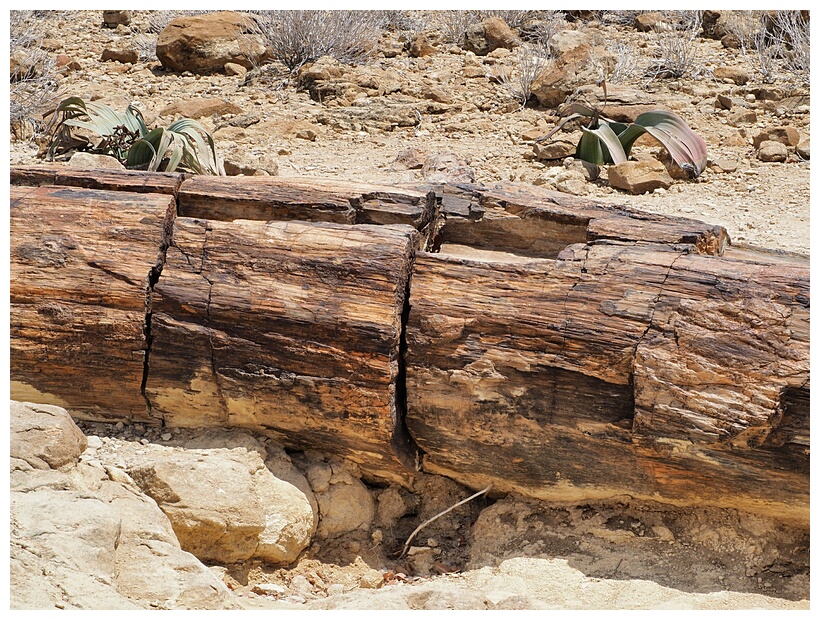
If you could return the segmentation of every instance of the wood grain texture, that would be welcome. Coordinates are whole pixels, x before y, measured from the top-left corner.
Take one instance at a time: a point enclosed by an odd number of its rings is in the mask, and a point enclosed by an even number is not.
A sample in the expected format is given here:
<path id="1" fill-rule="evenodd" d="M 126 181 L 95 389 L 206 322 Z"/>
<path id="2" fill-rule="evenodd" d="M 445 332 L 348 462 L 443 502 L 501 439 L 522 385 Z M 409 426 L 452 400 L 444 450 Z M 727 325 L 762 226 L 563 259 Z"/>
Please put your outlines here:
<path id="1" fill-rule="evenodd" d="M 408 226 L 347 226 L 324 223 L 235 221 L 230 223 L 177 217 L 163 275 L 154 290 L 151 357 L 146 392 L 154 411 L 170 426 L 220 425 L 253 428 L 282 440 L 289 447 L 330 451 L 361 463 L 366 471 L 394 479 L 405 479 L 410 471 L 396 457 L 392 444 L 402 447 L 395 390 L 400 370 L 399 351 L 405 295 L 416 231 Z"/>
<path id="2" fill-rule="evenodd" d="M 412 279 L 407 339 L 408 428 L 425 454 L 424 470 L 450 475 L 479 488 L 491 482 L 498 488 L 558 501 L 628 495 L 684 504 L 701 502 L 767 512 L 790 519 L 807 519 L 808 505 L 808 264 L 799 260 L 789 265 L 699 255 L 696 246 L 601 241 L 567 247 L 556 260 L 533 259 L 526 263 L 472 259 L 457 255 L 419 254 Z"/>
<path id="3" fill-rule="evenodd" d="M 12 185 L 34 186 L 47 185 L 71 186 L 89 189 L 99 189 L 129 192 L 163 194 L 176 194 L 182 182 L 184 175 L 180 173 L 169 173 L 100 169 L 93 170 L 51 165 L 35 165 L 31 166 L 11 166 L 10 171 L 10 181 Z"/>
<path id="4" fill-rule="evenodd" d="M 351 224 L 407 224 L 421 230 L 435 216 L 435 205 L 424 191 L 335 180 L 269 177 L 217 177 L 197 176 L 186 180 L 182 185 L 179 195 L 179 209 L 182 216 L 228 221 L 237 219 L 260 220 L 289 220 L 320 221 Z"/>
<path id="5" fill-rule="evenodd" d="M 11 371 L 13 399 L 58 403 L 83 418 L 141 420 L 169 426 L 243 426 L 271 436 L 292 448 L 323 450 L 357 461 L 368 476 L 406 484 L 418 467 L 482 489 L 485 485 L 555 501 L 585 501 L 626 495 L 683 505 L 711 504 L 805 522 L 809 513 L 810 393 L 809 368 L 810 280 L 807 259 L 731 247 L 724 228 L 692 220 L 648 214 L 521 185 L 400 188 L 308 179 L 191 179 L 178 189 L 210 218 L 175 217 L 176 195 L 121 191 L 136 181 L 123 173 L 46 172 L 13 169 L 11 195 Z M 89 183 L 103 184 L 113 190 L 87 189 Z"/>
<path id="6" fill-rule="evenodd" d="M 146 419 L 148 411 L 141 390 L 147 344 L 145 335 L 146 297 L 150 280 L 160 265 L 168 218 L 173 214 L 173 199 L 167 195 L 115 192 L 66 187 L 10 187 L 10 324 L 11 398 L 56 403 L 70 408 L 80 417 L 95 419 Z"/>
<path id="7" fill-rule="evenodd" d="M 671 244 L 692 244 L 700 254 L 722 255 L 729 242 L 729 236 L 723 227 L 695 220 L 640 212 L 621 206 L 609 206 L 590 200 L 522 184 L 507 183 L 490 188 L 465 185 L 438 187 L 438 193 L 446 221 L 440 233 L 440 243 L 465 245 L 486 250 L 510 252 L 536 258 L 555 258 L 567 245 L 602 239 Z"/>

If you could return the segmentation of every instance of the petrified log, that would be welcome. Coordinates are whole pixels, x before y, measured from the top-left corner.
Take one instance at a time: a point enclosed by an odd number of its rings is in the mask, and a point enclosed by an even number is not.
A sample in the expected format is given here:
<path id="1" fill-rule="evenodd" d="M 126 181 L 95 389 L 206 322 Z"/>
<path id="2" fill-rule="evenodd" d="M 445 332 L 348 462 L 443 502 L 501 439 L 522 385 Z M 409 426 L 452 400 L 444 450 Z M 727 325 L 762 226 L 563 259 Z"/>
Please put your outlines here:
<path id="1" fill-rule="evenodd" d="M 197 176 L 185 181 L 179 191 L 179 214 L 183 216 L 228 221 L 239 219 L 262 220 L 291 220 L 320 221 L 350 224 L 406 224 L 421 230 L 428 226 L 436 216 L 436 195 L 414 189 L 355 183 L 340 180 L 300 179 L 269 177 L 237 177 L 233 178 Z"/>
<path id="2" fill-rule="evenodd" d="M 700 253 L 721 255 L 730 239 L 724 228 L 696 220 L 641 212 L 621 206 L 606 206 L 590 200 L 526 185 L 506 183 L 491 189 L 469 185 L 445 186 L 436 188 L 445 222 L 439 229 L 435 247 L 445 244 L 463 245 L 485 250 L 505 252 L 527 257 L 554 258 L 568 245 L 603 239 L 626 241 L 693 244 Z"/>
<path id="3" fill-rule="evenodd" d="M 265 432 L 293 448 L 330 450 L 360 463 L 367 472 L 392 479 L 406 479 L 416 462 L 401 421 L 396 387 L 400 377 L 400 344 L 405 295 L 417 233 L 410 226 L 347 226 L 325 223 L 236 221 L 232 223 L 177 217 L 162 276 L 152 294 L 151 346 L 146 392 L 153 414 L 161 417 L 166 426 L 240 426 Z M 410 466 L 401 465 L 396 454 Z"/>
<path id="4" fill-rule="evenodd" d="M 60 187 L 10 187 L 10 358 L 11 398 L 60 405 L 91 418 L 103 417 L 126 418 L 146 416 L 146 403 L 140 389 L 144 378 L 146 299 L 151 281 L 159 274 L 168 218 L 175 207 L 173 196 Z"/>
<path id="5" fill-rule="evenodd" d="M 406 483 L 417 468 L 450 476 L 477 488 L 486 486 L 559 501 L 581 501 L 626 495 L 681 504 L 708 503 L 807 521 L 809 486 L 809 261 L 729 248 L 725 229 L 694 220 L 653 215 L 520 185 L 403 188 L 306 179 L 215 179 L 13 167 L 11 201 L 11 398 L 60 404 L 82 419 L 135 419 L 168 426 L 244 426 L 277 438 L 292 448 L 330 451 L 358 462 L 372 476 Z M 165 194 L 142 193 L 155 181 Z"/>
<path id="6" fill-rule="evenodd" d="M 169 173 L 99 169 L 90 170 L 77 168 L 46 165 L 37 165 L 33 166 L 13 166 L 10 171 L 10 185 L 32 186 L 53 185 L 69 186 L 90 189 L 102 189 L 114 191 L 176 195 L 183 180 L 183 175 L 179 173 Z"/>
<path id="7" fill-rule="evenodd" d="M 806 262 L 733 260 L 697 254 L 696 246 L 609 242 L 572 245 L 556 258 L 513 262 L 490 257 L 480 260 L 445 254 L 418 254 L 412 279 L 407 339 L 407 427 L 424 453 L 422 469 L 452 476 L 479 488 L 491 482 L 495 488 L 558 501 L 570 501 L 626 495 L 681 504 L 706 503 L 755 510 L 801 520 L 808 518 L 808 476 L 809 276 Z"/>

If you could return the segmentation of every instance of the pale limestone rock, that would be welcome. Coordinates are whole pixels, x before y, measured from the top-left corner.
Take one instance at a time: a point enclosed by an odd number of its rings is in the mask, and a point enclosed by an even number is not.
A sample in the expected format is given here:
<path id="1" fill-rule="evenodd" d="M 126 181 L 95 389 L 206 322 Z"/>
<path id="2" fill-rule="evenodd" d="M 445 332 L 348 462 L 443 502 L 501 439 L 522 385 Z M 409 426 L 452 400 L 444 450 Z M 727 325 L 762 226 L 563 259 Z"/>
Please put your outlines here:
<path id="1" fill-rule="evenodd" d="M 65 410 L 58 407 L 13 402 L 11 408 L 11 431 L 12 473 L 10 503 L 10 608 L 15 609 L 144 609 L 152 608 L 233 609 L 240 607 L 228 588 L 193 556 L 181 550 L 168 520 L 152 500 L 141 493 L 133 483 L 120 483 L 103 468 L 76 459 L 86 444 L 85 438 Z"/>

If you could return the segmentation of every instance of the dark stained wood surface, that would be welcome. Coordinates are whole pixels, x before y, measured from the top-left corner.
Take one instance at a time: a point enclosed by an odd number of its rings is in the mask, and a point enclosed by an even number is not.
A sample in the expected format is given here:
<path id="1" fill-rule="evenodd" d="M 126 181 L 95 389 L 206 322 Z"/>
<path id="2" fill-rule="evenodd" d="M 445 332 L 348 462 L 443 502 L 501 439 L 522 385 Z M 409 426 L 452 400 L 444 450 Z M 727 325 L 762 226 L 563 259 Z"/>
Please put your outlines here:
<path id="1" fill-rule="evenodd" d="M 412 279 L 407 338 L 408 428 L 425 454 L 422 467 L 480 487 L 492 482 L 496 488 L 559 501 L 624 494 L 676 503 L 707 503 L 768 512 L 790 519 L 807 519 L 808 477 L 808 265 L 741 261 L 697 254 L 696 246 L 606 242 L 570 246 L 555 260 L 533 259 L 526 263 L 470 259 L 460 255 L 418 254 Z"/>
<path id="2" fill-rule="evenodd" d="M 491 188 L 467 185 L 406 188 L 314 179 L 215 178 L 74 170 L 64 167 L 14 167 L 11 173 L 11 394 L 14 399 L 58 403 L 85 419 L 130 419 L 171 426 L 245 426 L 276 438 L 291 448 L 328 451 L 358 462 L 368 476 L 407 484 L 416 469 L 447 475 L 476 488 L 487 486 L 556 501 L 581 501 L 626 495 L 673 503 L 726 506 L 799 521 L 808 521 L 810 421 L 809 344 L 810 285 L 808 259 L 733 247 L 723 227 L 688 219 L 649 214 L 515 183 Z"/>
<path id="3" fill-rule="evenodd" d="M 400 367 L 399 353 L 405 293 L 417 231 L 407 226 L 347 226 L 324 223 L 240 221 L 232 222 L 177 218 L 162 277 L 154 289 L 150 367 L 145 391 L 154 411 L 169 426 L 239 426 L 257 429 L 278 438 L 290 447 L 321 449 L 343 455 L 362 464 L 364 470 L 394 479 L 406 479 L 410 470 L 398 461 L 391 445 L 405 439 L 397 425 L 396 384 Z"/>
<path id="4" fill-rule="evenodd" d="M 51 186 L 10 188 L 10 360 L 11 398 L 60 404 L 94 419 L 146 419 L 148 407 L 140 391 L 144 373 L 146 301 L 147 290 L 160 264 L 167 223 L 175 203 L 170 195 L 143 194 Z"/>
<path id="5" fill-rule="evenodd" d="M 10 170 L 10 185 L 34 186 L 45 185 L 54 185 L 71 186 L 89 189 L 100 189 L 116 191 L 163 194 L 177 194 L 184 175 L 180 173 L 169 173 L 99 169 L 82 169 L 65 166 L 45 165 L 12 166 Z"/>

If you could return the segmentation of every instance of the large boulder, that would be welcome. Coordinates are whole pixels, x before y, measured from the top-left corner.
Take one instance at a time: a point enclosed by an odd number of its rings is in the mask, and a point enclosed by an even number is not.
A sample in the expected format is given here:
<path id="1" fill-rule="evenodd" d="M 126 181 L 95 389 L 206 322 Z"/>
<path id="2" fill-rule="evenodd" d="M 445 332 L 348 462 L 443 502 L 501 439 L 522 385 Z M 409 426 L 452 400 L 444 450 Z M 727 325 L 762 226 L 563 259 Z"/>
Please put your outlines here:
<path id="1" fill-rule="evenodd" d="M 167 517 L 160 511 L 155 502 L 143 494 L 123 470 L 89 459 L 88 441 L 64 409 L 54 406 L 12 402 L 10 409 L 11 482 L 10 487 L 10 608 L 15 609 L 234 609 L 242 608 L 223 582 L 192 555 L 181 550 Z"/>
<path id="2" fill-rule="evenodd" d="M 233 63 L 249 68 L 265 59 L 266 48 L 258 36 L 254 34 L 252 18 L 233 11 L 224 11 L 178 18 L 172 21 L 159 35 L 156 46 L 156 54 L 163 66 L 174 71 L 189 71 L 193 73 L 206 73 L 223 71 L 226 63 Z"/>
<path id="3" fill-rule="evenodd" d="M 126 457 L 129 473 L 144 492 L 154 499 L 170 520 L 182 547 L 202 560 L 228 564 L 253 559 L 279 564 L 293 562 L 310 541 L 315 529 L 314 509 L 304 490 L 273 475 L 264 464 L 264 450 L 251 447 L 180 449 L 152 445 L 148 453 Z"/>
<path id="4" fill-rule="evenodd" d="M 56 469 L 76 465 L 87 446 L 87 439 L 64 409 L 53 405 L 23 403 L 12 401 L 10 407 L 10 456 L 13 462 L 18 459 L 35 469 Z"/>
<path id="5" fill-rule="evenodd" d="M 337 459 L 324 460 L 316 457 L 306 468 L 306 476 L 318 502 L 320 518 L 316 534 L 321 539 L 331 539 L 350 532 L 368 530 L 374 520 L 376 509 L 375 502 L 368 489 L 361 481 L 356 467 Z"/>
<path id="6" fill-rule="evenodd" d="M 539 75 L 533 83 L 531 89 L 532 93 L 543 107 L 554 108 L 562 104 L 570 94 L 583 85 L 596 84 L 608 75 L 615 62 L 614 55 L 602 47 L 583 43 L 559 56 L 554 63 Z"/>
<path id="7" fill-rule="evenodd" d="M 481 56 L 486 55 L 498 48 L 511 49 L 520 42 L 517 36 L 502 18 L 490 17 L 477 24 L 469 25 L 464 36 L 463 49 Z"/>

